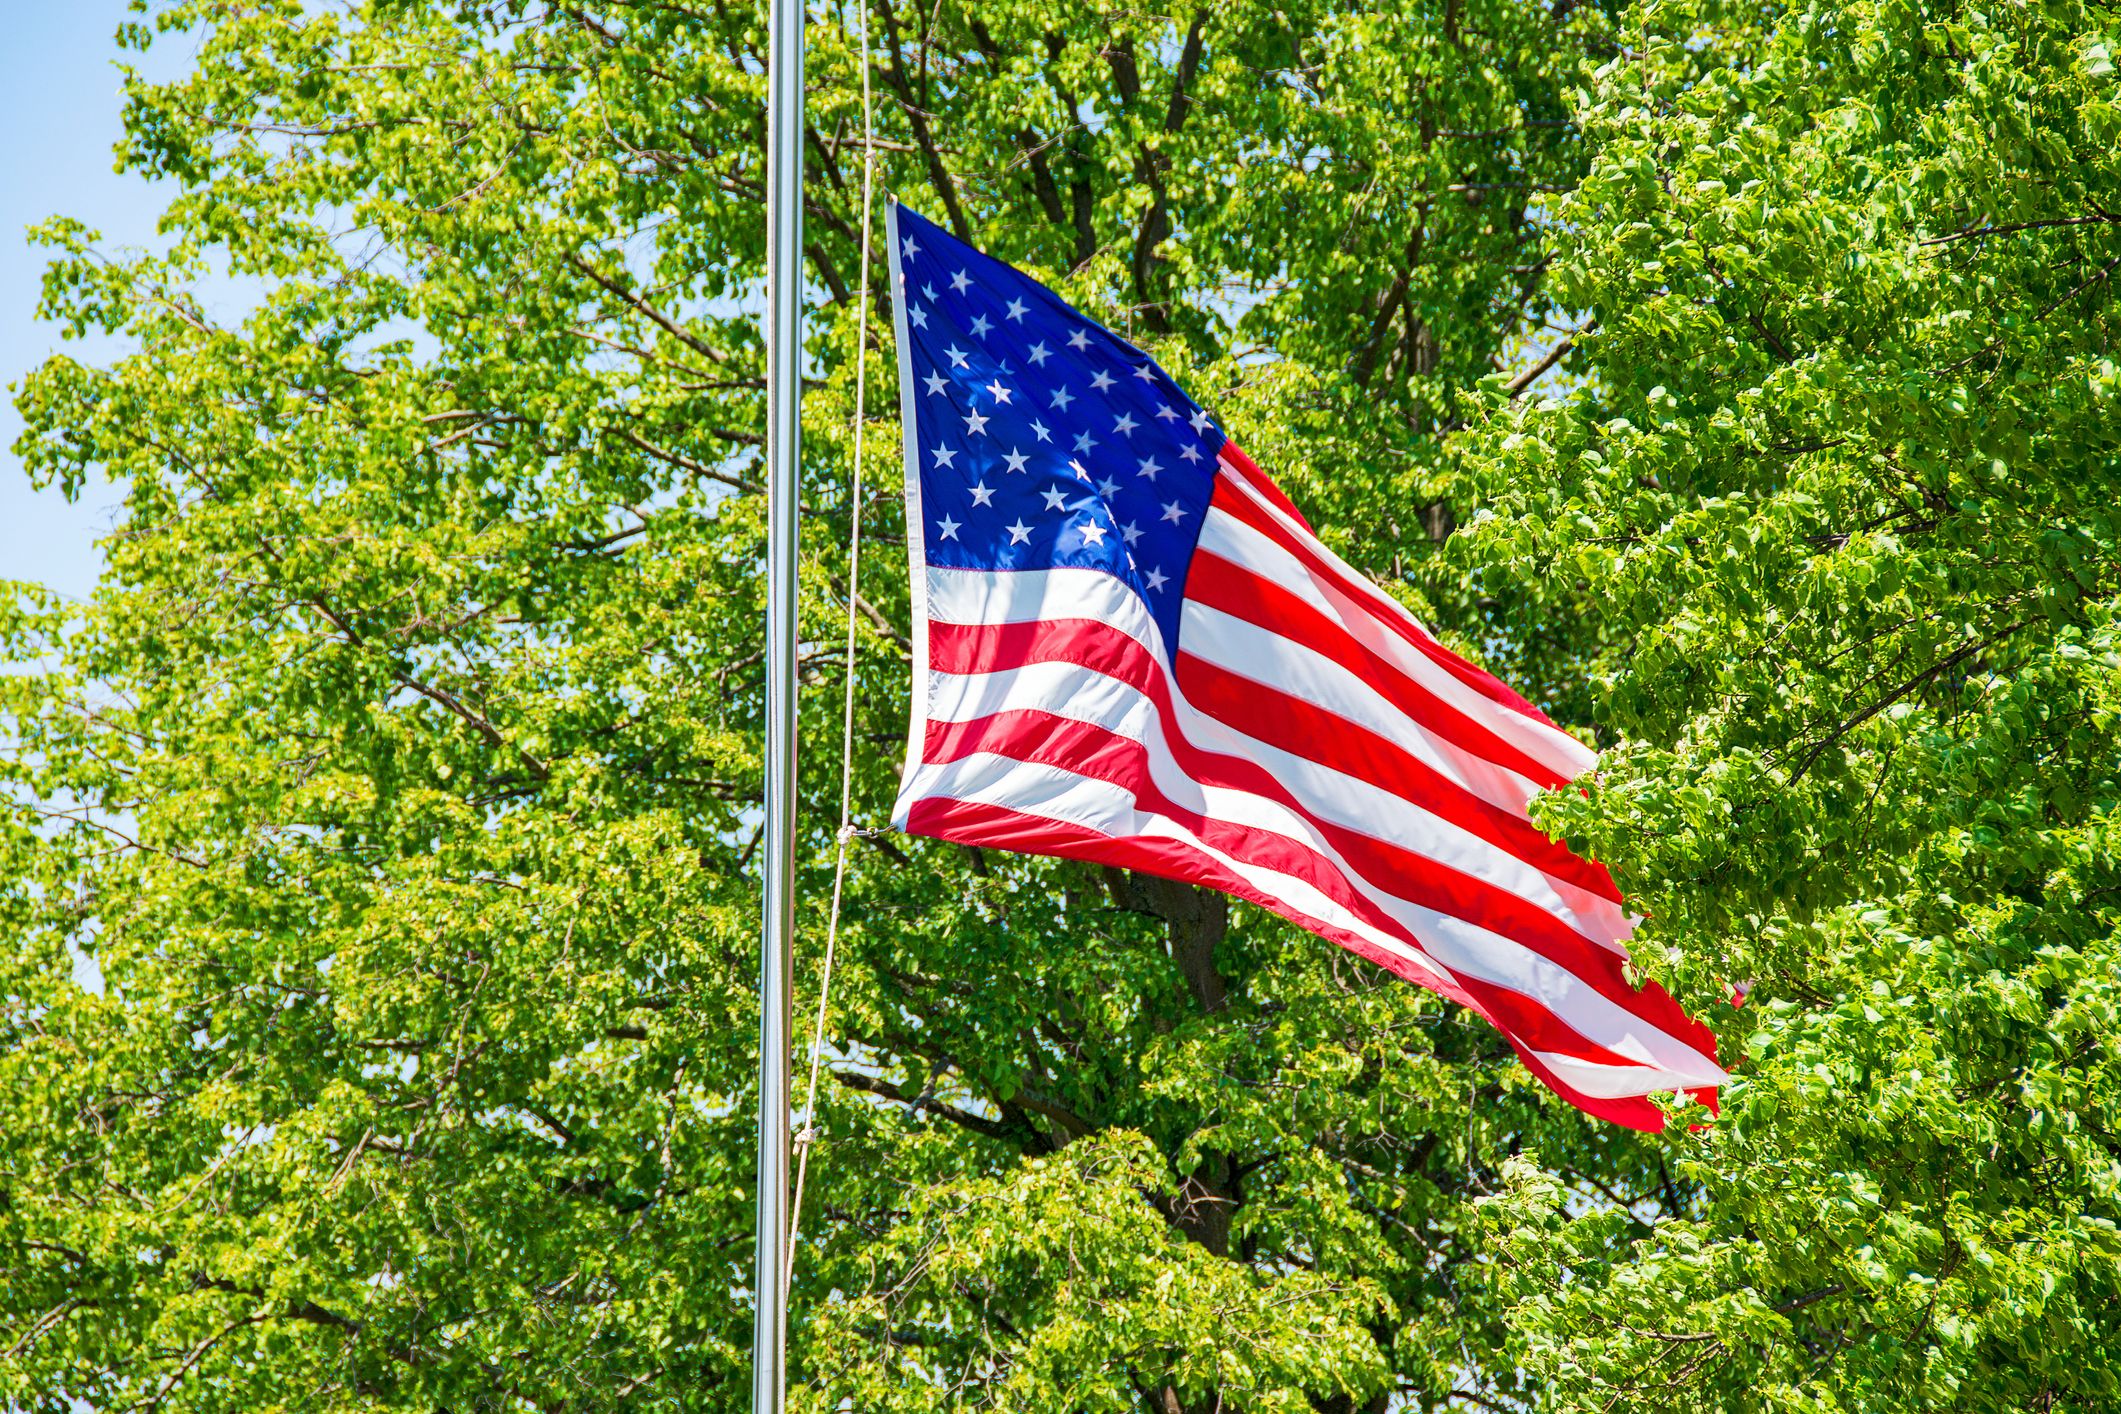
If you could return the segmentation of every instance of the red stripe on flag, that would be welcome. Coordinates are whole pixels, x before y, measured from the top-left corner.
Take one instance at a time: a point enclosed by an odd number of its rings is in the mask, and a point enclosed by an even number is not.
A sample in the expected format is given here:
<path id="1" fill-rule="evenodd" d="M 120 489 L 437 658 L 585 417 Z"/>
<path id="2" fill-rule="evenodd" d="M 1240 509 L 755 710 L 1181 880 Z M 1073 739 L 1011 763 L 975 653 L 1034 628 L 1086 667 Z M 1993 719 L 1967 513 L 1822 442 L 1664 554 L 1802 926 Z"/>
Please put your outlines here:
<path id="1" fill-rule="evenodd" d="M 1293 640 L 1328 657 L 1372 685 L 1412 721 L 1469 754 L 1510 770 L 1549 790 L 1567 784 L 1568 777 L 1523 752 L 1451 704 L 1441 700 L 1384 657 L 1360 642 L 1347 628 L 1296 593 L 1206 549 L 1197 552 L 1189 568 L 1185 597 Z"/>
<path id="2" fill-rule="evenodd" d="M 1094 670 L 1146 693 L 1164 682 L 1163 671 L 1152 653 L 1136 639 L 1095 619 L 1055 618 L 993 625 L 971 625 L 931 622 L 929 640 L 930 663 L 932 671 L 964 675 L 1005 671 L 1040 662 L 1066 663 Z"/>
<path id="3" fill-rule="evenodd" d="M 1272 479 L 1264 474 L 1252 460 L 1234 442 L 1226 440 L 1218 455 L 1240 474 L 1256 493 L 1265 497 L 1309 534 L 1316 535 L 1307 520 Z"/>
<path id="4" fill-rule="evenodd" d="M 1179 685 L 1190 706 L 1244 734 L 1377 787 L 1484 840 L 1531 867 L 1615 903 L 1623 901 L 1603 866 L 1576 855 L 1524 818 L 1478 797 L 1402 748 L 1363 727 L 1186 654 L 1180 654 Z M 1171 718 L 1168 682 L 1151 652 L 1130 636 L 1097 620 L 1060 618 L 998 625 L 931 624 L 930 657 L 934 671 L 963 674 L 998 672 L 1042 662 L 1068 663 L 1104 674 L 1150 695 L 1166 718 L 1166 733 L 1200 754 L 1200 763 L 1187 763 L 1189 774 L 1269 795 L 1294 809 L 1305 810 L 1265 768 L 1237 757 L 1196 747 Z"/>
<path id="5" fill-rule="evenodd" d="M 1365 580 L 1345 573 L 1331 564 L 1304 535 L 1295 534 L 1262 507 L 1263 500 L 1286 506 L 1286 499 L 1252 466 L 1250 478 L 1240 481 L 1228 475 L 1218 477 L 1210 506 L 1228 513 L 1271 538 L 1295 555 L 1313 575 L 1331 582 L 1367 611 L 1370 617 L 1484 697 L 1552 727 L 1552 720 L 1497 678 L 1446 649 L 1412 620 L 1411 615 Z"/>
<path id="6" fill-rule="evenodd" d="M 1291 798 L 1261 767 L 1198 750 L 1178 736 L 1167 701 L 1157 702 L 1174 764 L 1194 781 L 1263 795 L 1299 813 L 1346 861 L 1346 867 L 1373 885 L 1416 906 L 1467 921 L 1551 961 L 1617 1006 L 1710 1055 L 1714 1040 L 1657 989 L 1635 990 L 1622 975 L 1620 955 L 1587 940 L 1550 913 L 1489 882 L 1319 818 Z M 1408 927 L 1346 881 L 1342 865 L 1302 840 L 1202 813 L 1172 798 L 1155 784 L 1145 744 L 1090 724 L 1036 710 L 1021 709 L 966 722 L 931 722 L 924 757 L 931 764 L 947 763 L 980 752 L 1057 768 L 1128 790 L 1143 811 L 1166 816 L 1219 850 L 1303 880 L 1382 931 L 1420 948 L 1422 942 Z M 1539 1048 L 1576 1054 L 1570 1047 L 1544 1044 Z"/>
<path id="7" fill-rule="evenodd" d="M 1187 701 L 1204 713 L 1252 737 L 1358 779 L 1368 781 L 1494 844 L 1500 849 L 1550 875 L 1619 904 L 1622 898 L 1604 867 L 1574 854 L 1523 817 L 1476 796 L 1402 747 L 1375 732 L 1296 697 L 1182 651 L 1177 656 L 1177 681 Z"/>
<path id="8" fill-rule="evenodd" d="M 1268 896 L 1210 856 L 1180 840 L 1109 836 L 1082 826 L 988 804 L 929 797 L 912 803 L 907 826 L 914 833 L 962 843 L 1133 868 L 1213 888 L 1259 905 L 1409 981 L 1464 1005 L 1495 1025 L 1530 1072 L 1569 1103 L 1591 1115 L 1631 1128 L 1653 1132 L 1663 1129 L 1663 1113 L 1645 1097 L 1595 1097 L 1574 1089 L 1542 1062 L 1467 989 L 1451 985 L 1356 935 Z M 1713 1110 L 1714 1094 L 1703 1094 Z"/>

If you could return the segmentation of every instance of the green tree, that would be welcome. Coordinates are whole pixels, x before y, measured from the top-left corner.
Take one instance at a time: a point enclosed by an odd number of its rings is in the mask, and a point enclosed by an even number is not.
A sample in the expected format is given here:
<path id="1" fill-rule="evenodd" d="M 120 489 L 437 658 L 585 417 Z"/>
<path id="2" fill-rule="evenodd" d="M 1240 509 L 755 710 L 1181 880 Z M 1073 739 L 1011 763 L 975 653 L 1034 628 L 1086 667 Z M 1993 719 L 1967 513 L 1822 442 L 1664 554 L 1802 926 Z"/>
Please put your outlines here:
<path id="1" fill-rule="evenodd" d="M 1498 634 L 1516 644 L 1565 643 L 1613 746 L 1591 799 L 1554 799 L 1549 821 L 1614 860 L 1650 920 L 1637 955 L 1697 999 L 1726 979 L 1756 983 L 1725 1041 L 1738 1066 L 1722 1123 L 1674 1142 L 1673 1171 L 1695 1198 L 1648 1231 L 1616 1207 L 1585 1213 L 1526 1154 L 1494 1211 L 1515 1361 L 1557 1408 L 2110 1409 L 2121 1405 L 2121 1141 L 2113 1123 L 2121 972 L 2121 738 L 2121 391 L 2113 278 L 2121 266 L 2121 114 L 2112 8 L 1877 4 L 1746 12 L 1682 2 L 1645 7 L 1573 105 L 1596 157 L 1557 215 L 1553 299 L 1598 321 L 1578 401 L 1492 417 L 1463 444 L 1461 496 L 1483 508 L 1453 555 L 1510 606 Z"/>
<path id="2" fill-rule="evenodd" d="M 126 494 L 101 591 L 75 615 L 26 599 L 10 619 L 12 755 L 0 1044 L 0 1397 L 24 1408 L 728 1408 L 746 1383 L 760 682 L 761 14 L 706 4 L 313 6 L 196 0 L 156 7 L 121 42 L 193 46 L 188 78 L 129 85 L 124 164 L 181 181 L 165 255 L 99 251 L 90 232 L 55 222 L 46 315 L 126 337 L 138 352 L 102 369 L 58 358 L 21 388 L 32 475 L 68 486 L 94 466 Z M 794 1362 L 810 1407 L 1343 1408 L 1440 1404 L 1501 1342 L 1466 1206 L 1523 1143 L 1624 1185 L 1655 1169 L 1655 1150 L 1557 1111 L 1480 1025 L 1306 936 L 1208 895 L 1083 869 L 869 836 L 859 841 L 798 1290 Z M 1139 12 L 1013 3 L 905 9 L 880 0 L 869 15 L 882 184 L 1156 345 L 1370 564 L 1429 559 L 1438 439 L 1544 300 L 1536 197 L 1574 184 L 1584 156 L 1561 91 L 1605 22 L 1499 2 L 1384 13 L 1338 4 Z M 886 305 L 857 311 L 861 142 L 856 15 L 833 8 L 812 29 L 807 232 L 813 293 L 805 614 L 808 986 L 831 856 L 855 340 L 884 338 Z M 879 824 L 905 719 L 905 579 L 895 564 L 862 585 L 858 799 Z M 893 360 L 873 359 L 869 486 L 895 486 Z M 217 321 L 192 291 L 221 269 L 257 291 L 249 313 Z M 901 544 L 899 503 L 880 491 L 866 507 L 873 544 Z M 95 956 L 106 990 L 69 983 L 72 950 Z"/>
<path id="3" fill-rule="evenodd" d="M 791 1352 L 806 1408 L 1034 1410 L 2095 1407 L 2110 1399 L 2116 1166 L 2097 1102 L 2111 1069 L 2114 744 L 2116 97 L 2107 18 L 2085 8 L 1544 7 L 1507 0 L 1141 11 L 1003 1 L 922 9 L 876 0 L 865 57 L 851 9 L 820 10 L 812 32 L 805 598 L 806 991 L 830 875 L 840 674 L 858 688 L 857 799 L 878 824 L 905 719 L 903 573 L 846 574 L 851 514 L 888 553 L 901 543 L 886 303 L 858 310 L 861 61 L 878 86 L 880 182 L 1158 350 L 1348 555 L 1611 751 L 1591 797 L 1554 797 L 1551 824 L 1597 849 L 1649 914 L 1640 961 L 1702 1012 L 1750 981 L 1747 1008 L 1718 1015 L 1742 1074 L 1717 1125 L 1645 1139 L 1556 1105 L 1480 1024 L 1253 910 L 1151 880 L 872 835 L 856 841 Z M 69 487 L 96 467 L 127 497 L 98 596 L 64 612 L 28 587 L 5 610 L 8 815 L 0 845 L 0 1399 L 27 1410 L 733 1407 L 746 1381 L 760 623 L 761 15 L 708 3 L 306 5 L 196 0 L 156 6 L 121 41 L 194 46 L 185 81 L 129 85 L 124 163 L 181 180 L 165 255 L 113 252 L 58 221 L 44 312 L 138 349 L 106 369 L 55 359 L 20 388 L 31 474 Z M 1590 320 L 1562 403 L 1513 404 L 1556 309 Z M 850 499 L 853 351 L 871 339 L 867 505 Z M 221 268 L 256 290 L 254 309 L 217 321 L 193 291 Z M 101 966 L 100 994 L 69 980 L 79 951 Z"/>

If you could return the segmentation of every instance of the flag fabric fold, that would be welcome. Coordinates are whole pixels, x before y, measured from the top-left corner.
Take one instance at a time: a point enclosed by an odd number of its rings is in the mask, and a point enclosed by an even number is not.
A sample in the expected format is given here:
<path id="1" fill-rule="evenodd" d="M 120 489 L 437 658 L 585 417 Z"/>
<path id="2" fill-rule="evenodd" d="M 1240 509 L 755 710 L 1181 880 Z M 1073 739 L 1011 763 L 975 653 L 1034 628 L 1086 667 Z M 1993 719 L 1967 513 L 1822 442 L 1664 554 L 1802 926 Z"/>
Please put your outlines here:
<path id="1" fill-rule="evenodd" d="M 912 721 L 894 822 L 903 830 L 962 843 L 1100 862 L 1208 885 L 1251 901 L 1487 1018 L 1540 1080 L 1585 1112 L 1638 1129 L 1662 1127 L 1652 1093 L 1686 1091 L 1710 1103 L 1723 1080 L 1712 1035 L 1658 987 L 1634 988 L 1623 973 L 1633 921 L 1606 870 L 1547 837 L 1526 816 L 1530 797 L 1580 777 L 1597 758 L 1497 679 L 1447 650 L 1405 609 L 1321 543 L 1292 503 L 1152 359 L 1023 274 L 894 203 L 890 218 L 915 634 Z"/>

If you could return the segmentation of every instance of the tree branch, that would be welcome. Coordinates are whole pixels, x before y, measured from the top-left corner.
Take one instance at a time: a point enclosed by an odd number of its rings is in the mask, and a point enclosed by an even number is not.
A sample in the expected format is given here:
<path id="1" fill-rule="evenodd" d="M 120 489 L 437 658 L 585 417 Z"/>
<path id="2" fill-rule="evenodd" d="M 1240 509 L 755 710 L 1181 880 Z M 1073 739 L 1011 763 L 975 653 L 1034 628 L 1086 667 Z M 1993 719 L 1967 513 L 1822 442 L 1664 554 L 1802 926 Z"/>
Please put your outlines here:
<path id="1" fill-rule="evenodd" d="M 891 47 L 892 62 L 884 70 L 885 77 L 905 112 L 924 159 L 930 184 L 942 200 L 954 235 L 970 244 L 972 238 L 971 228 L 960 203 L 953 181 L 936 145 L 926 112 L 916 100 L 907 75 L 898 19 L 890 0 L 878 0 L 879 11 L 885 21 L 886 35 Z"/>
<path id="2" fill-rule="evenodd" d="M 1843 723 L 1810 750 L 1790 778 L 1789 784 L 1794 786 L 1829 748 L 1859 726 L 1904 697 L 1964 661 L 2026 626 L 2032 620 L 2019 620 L 1992 635 L 1968 644 L 1899 686 L 1884 693 L 1869 706 Z"/>
<path id="3" fill-rule="evenodd" d="M 1962 230 L 1949 235 L 1924 240 L 1919 243 L 1925 246 L 1940 245 L 1959 241 L 2031 230 L 2098 224 L 2117 224 L 2117 218 L 2102 214 L 2088 217 L 2066 218 L 2015 223 L 1999 226 L 1988 226 Z"/>
<path id="4" fill-rule="evenodd" d="M 841 1084 L 850 1089 L 878 1096 L 903 1106 L 913 1113 L 930 1112 L 964 1128 L 989 1138 L 1007 1142 L 1013 1138 L 1006 1126 L 938 1100 L 928 1095 L 909 1096 L 899 1087 L 888 1081 L 856 1072 L 834 1070 L 829 1073 Z"/>
<path id="5" fill-rule="evenodd" d="M 570 252 L 564 257 L 567 262 L 613 296 L 619 299 L 685 345 L 717 364 L 726 363 L 726 356 L 683 328 L 643 298 L 602 273 L 578 255 Z"/>
<path id="6" fill-rule="evenodd" d="M 1593 320 L 1561 339 L 1533 366 L 1510 380 L 1506 387 L 1508 398 L 1514 402 L 1534 382 L 1552 368 L 1574 348 L 1576 339 L 1594 329 L 1597 321 Z"/>

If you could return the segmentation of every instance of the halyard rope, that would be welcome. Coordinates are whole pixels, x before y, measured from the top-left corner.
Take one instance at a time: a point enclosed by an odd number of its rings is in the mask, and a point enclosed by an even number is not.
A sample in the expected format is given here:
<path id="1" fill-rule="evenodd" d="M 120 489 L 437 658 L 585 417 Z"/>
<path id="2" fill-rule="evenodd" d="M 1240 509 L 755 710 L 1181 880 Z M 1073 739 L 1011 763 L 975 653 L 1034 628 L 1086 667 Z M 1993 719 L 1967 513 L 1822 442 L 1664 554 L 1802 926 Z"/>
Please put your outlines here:
<path id="1" fill-rule="evenodd" d="M 816 1099 L 850 843 L 857 832 L 851 821 L 858 593 L 863 498 L 862 459 L 866 403 L 866 354 L 868 341 L 874 169 L 874 133 L 867 0 L 856 0 L 858 61 L 861 72 L 863 131 L 861 240 L 859 289 L 857 298 L 856 379 L 853 420 L 846 642 L 844 658 L 843 723 L 839 821 L 835 839 L 835 868 L 815 1020 L 809 1055 L 809 1071 L 802 1123 L 795 1136 L 798 1159 L 787 1242 L 788 1277 L 792 1280 L 809 1158 L 816 1139 Z"/>

